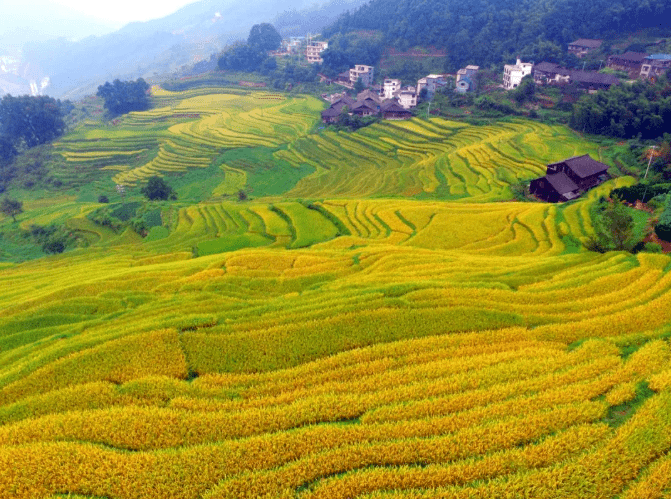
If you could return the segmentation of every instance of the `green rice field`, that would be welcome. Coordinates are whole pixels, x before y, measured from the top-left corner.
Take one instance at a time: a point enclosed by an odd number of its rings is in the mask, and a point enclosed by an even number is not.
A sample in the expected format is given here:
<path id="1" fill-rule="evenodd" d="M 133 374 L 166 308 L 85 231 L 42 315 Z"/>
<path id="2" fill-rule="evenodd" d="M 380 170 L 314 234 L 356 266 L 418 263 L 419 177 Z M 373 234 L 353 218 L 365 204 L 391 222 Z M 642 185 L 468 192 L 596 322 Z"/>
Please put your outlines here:
<path id="1" fill-rule="evenodd" d="M 383 122 L 349 133 L 318 129 L 320 101 L 308 96 L 214 88 L 169 92 L 155 87 L 151 111 L 126 115 L 109 125 L 85 123 L 61 138 L 55 149 L 66 161 L 63 192 L 26 195 L 23 214 L 0 222 L 0 368 L 0 498 L 283 498 L 308 499 L 543 498 L 671 498 L 671 259 L 666 254 L 586 251 L 581 244 L 594 232 L 590 208 L 615 187 L 633 184 L 632 177 L 614 177 L 575 202 L 560 205 L 513 201 L 511 186 L 544 174 L 544 164 L 584 153 L 608 162 L 607 152 L 563 127 L 522 120 L 475 126 L 436 118 Z M 58 255 L 46 255 L 13 233 L 58 223 L 87 243 Z M 110 212 L 142 215 L 150 227 L 144 237 L 129 227 L 102 226 L 92 219 L 98 194 L 110 194 Z M 138 192 L 151 175 L 162 175 L 178 192 L 178 201 L 149 203 Z M 115 185 L 127 186 L 125 199 L 116 194 Z"/>

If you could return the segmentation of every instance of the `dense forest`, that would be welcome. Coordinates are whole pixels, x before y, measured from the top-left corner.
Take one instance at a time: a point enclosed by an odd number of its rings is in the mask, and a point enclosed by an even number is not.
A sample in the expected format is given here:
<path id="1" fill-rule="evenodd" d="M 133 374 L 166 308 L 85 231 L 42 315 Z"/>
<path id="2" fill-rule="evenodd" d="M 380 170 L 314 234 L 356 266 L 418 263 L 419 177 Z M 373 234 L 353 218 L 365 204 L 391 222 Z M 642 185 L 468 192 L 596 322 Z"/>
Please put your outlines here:
<path id="1" fill-rule="evenodd" d="M 671 84 L 665 76 L 653 83 L 638 81 L 630 85 L 615 85 L 608 90 L 599 92 L 593 95 L 584 95 L 574 106 L 571 121 L 571 127 L 590 133 L 600 134 L 622 138 L 628 138 L 639 137 L 643 139 L 654 139 L 671 130 Z"/>
<path id="2" fill-rule="evenodd" d="M 623 0 L 615 2 L 608 0 L 595 0 L 588 2 L 573 0 L 441 0 L 430 2 L 423 0 L 373 0 L 354 12 L 345 14 L 323 32 L 324 37 L 333 38 L 358 30 L 379 30 L 382 35 L 382 44 L 403 50 L 415 46 L 434 46 L 448 51 L 446 70 L 453 71 L 467 63 L 485 66 L 512 61 L 517 56 L 538 61 L 558 59 L 567 43 L 577 38 L 598 38 L 620 32 L 632 32 L 644 27 L 660 26 L 660 19 L 671 19 L 671 3 L 665 0 Z M 340 62 L 340 57 L 330 54 L 323 59 Z"/>

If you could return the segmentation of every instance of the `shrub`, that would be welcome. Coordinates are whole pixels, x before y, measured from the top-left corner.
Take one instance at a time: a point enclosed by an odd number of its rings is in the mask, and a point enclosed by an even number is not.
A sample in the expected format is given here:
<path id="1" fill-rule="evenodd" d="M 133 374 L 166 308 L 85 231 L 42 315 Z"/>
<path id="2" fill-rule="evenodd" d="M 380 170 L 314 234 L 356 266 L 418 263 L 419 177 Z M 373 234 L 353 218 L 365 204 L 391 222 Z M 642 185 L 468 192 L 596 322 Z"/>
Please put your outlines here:
<path id="1" fill-rule="evenodd" d="M 656 243 L 650 242 L 646 242 L 644 245 L 643 251 L 651 253 L 662 253 L 662 246 Z"/>
<path id="2" fill-rule="evenodd" d="M 671 241 L 671 196 L 669 196 L 669 200 L 665 209 L 662 213 L 660 217 L 658 222 L 655 227 L 655 232 L 659 238 L 665 241 Z"/>
<path id="3" fill-rule="evenodd" d="M 167 200 L 169 199 L 174 200 L 177 198 L 176 194 L 170 185 L 167 184 L 164 179 L 158 176 L 153 176 L 148 179 L 147 185 L 140 191 L 150 200 Z"/>

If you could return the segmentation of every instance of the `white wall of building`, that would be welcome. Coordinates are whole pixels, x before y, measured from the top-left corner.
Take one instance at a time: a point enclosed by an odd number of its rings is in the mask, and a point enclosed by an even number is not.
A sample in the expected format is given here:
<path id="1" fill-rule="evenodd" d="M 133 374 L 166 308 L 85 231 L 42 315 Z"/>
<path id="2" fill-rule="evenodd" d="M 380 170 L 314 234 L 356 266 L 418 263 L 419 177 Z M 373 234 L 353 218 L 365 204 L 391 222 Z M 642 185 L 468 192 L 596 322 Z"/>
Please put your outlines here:
<path id="1" fill-rule="evenodd" d="M 520 59 L 517 59 L 517 63 L 514 65 L 505 65 L 504 70 L 503 82 L 505 90 L 510 90 L 516 88 L 520 84 L 523 77 L 531 74 L 533 67 L 533 63 L 522 63 Z"/>

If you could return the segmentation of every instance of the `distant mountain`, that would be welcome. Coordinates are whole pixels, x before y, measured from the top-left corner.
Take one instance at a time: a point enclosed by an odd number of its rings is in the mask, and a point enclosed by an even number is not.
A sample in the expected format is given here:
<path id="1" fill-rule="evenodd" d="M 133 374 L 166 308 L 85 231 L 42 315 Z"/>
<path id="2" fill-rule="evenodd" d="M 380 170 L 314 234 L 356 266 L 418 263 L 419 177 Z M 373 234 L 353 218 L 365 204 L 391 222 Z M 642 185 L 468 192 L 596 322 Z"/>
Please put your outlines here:
<path id="1" fill-rule="evenodd" d="M 41 68 L 41 77 L 50 77 L 50 85 L 46 92 L 54 97 L 77 98 L 95 91 L 98 86 L 107 80 L 145 78 L 167 73 L 173 73 L 204 59 L 236 40 L 246 39 L 250 29 L 254 24 L 278 20 L 280 32 L 295 36 L 317 31 L 336 19 L 341 14 L 362 4 L 366 0 L 323 0 L 316 2 L 308 0 L 288 0 L 282 4 L 269 0 L 252 0 L 246 3 L 235 0 L 202 0 L 186 6 L 171 15 L 153 21 L 132 23 L 111 34 L 89 37 L 75 42 L 62 37 L 56 40 L 32 42 L 25 45 L 22 57 L 24 61 Z"/>

